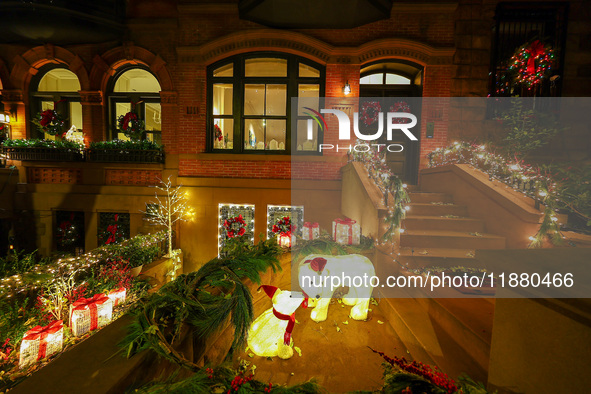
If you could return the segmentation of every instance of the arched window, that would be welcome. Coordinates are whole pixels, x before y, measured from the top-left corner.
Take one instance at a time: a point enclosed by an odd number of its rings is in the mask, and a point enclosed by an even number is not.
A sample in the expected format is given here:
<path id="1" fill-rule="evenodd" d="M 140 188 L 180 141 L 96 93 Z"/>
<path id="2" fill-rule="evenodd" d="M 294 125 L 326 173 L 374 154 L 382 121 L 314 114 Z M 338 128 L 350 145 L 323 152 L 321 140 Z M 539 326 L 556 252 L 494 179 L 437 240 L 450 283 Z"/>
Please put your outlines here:
<path id="1" fill-rule="evenodd" d="M 290 154 L 292 145 L 297 151 L 318 152 L 318 144 L 322 142 L 322 137 L 316 128 L 314 140 L 308 141 L 304 132 L 307 118 L 303 113 L 291 113 L 291 97 L 300 97 L 316 98 L 324 96 L 324 67 L 309 60 L 292 55 L 270 52 L 239 55 L 219 62 L 208 67 L 208 119 L 208 150 L 216 152 Z M 292 131 L 292 123 L 298 127 L 302 132 Z"/>
<path id="2" fill-rule="evenodd" d="M 82 109 L 79 92 L 81 88 L 78 78 L 73 72 L 68 69 L 52 65 L 47 68 L 42 68 L 31 81 L 31 117 L 35 117 L 37 113 L 50 109 L 55 109 L 63 118 L 67 119 L 65 131 L 74 125 L 82 133 Z M 54 139 L 55 137 L 44 133 L 36 126 L 32 124 L 31 129 L 31 137 L 36 138 Z"/>
<path id="3" fill-rule="evenodd" d="M 407 96 L 412 97 L 421 95 L 422 77 L 422 68 L 409 62 L 395 61 L 388 62 L 379 62 L 367 65 L 361 68 L 360 89 L 362 96 L 370 97 Z"/>
<path id="4" fill-rule="evenodd" d="M 161 143 L 161 115 L 160 94 L 161 88 L 159 83 L 155 76 L 144 68 L 128 68 L 119 72 L 113 80 L 112 86 L 109 96 L 110 120 L 111 139 L 127 139 L 126 135 L 117 132 L 117 119 L 121 116 L 133 110 L 139 115 L 140 119 L 145 120 L 146 138 L 155 142 Z"/>

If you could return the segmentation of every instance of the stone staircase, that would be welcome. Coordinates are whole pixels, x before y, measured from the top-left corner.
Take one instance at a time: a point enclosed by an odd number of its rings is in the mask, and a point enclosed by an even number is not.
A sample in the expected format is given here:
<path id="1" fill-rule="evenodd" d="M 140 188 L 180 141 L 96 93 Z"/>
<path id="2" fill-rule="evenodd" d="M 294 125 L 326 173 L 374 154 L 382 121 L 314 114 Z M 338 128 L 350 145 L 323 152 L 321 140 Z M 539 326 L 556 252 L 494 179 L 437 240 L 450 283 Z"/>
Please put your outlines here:
<path id="1" fill-rule="evenodd" d="M 421 191 L 410 191 L 409 195 L 410 199 L 409 210 L 402 224 L 404 231 L 401 235 L 400 243 L 401 247 L 399 262 L 404 266 L 415 268 L 429 266 L 449 267 L 466 263 L 466 259 L 474 258 L 475 249 L 505 249 L 505 238 L 497 235 L 486 233 L 484 224 L 481 220 L 470 218 L 466 206 L 453 204 L 452 196 L 441 193 L 432 193 Z"/>
<path id="2" fill-rule="evenodd" d="M 415 353 L 419 358 L 432 360 L 451 376 L 457 376 L 461 373 L 465 373 L 478 380 L 486 382 L 488 370 L 494 308 L 494 299 L 477 299 L 457 298 L 433 299 L 427 297 L 423 298 L 391 300 L 395 315 L 391 318 L 405 328 L 401 336 L 408 349 L 413 349 L 412 343 L 417 343 L 428 356 Z M 441 193 L 432 193 L 423 190 L 411 189 L 409 210 L 402 224 L 403 231 L 400 236 L 400 255 L 395 258 L 401 266 L 408 268 L 470 266 L 474 262 L 476 249 L 504 249 L 506 244 L 504 237 L 488 233 L 484 222 L 470 217 L 466 206 L 454 204 L 452 196 Z"/>

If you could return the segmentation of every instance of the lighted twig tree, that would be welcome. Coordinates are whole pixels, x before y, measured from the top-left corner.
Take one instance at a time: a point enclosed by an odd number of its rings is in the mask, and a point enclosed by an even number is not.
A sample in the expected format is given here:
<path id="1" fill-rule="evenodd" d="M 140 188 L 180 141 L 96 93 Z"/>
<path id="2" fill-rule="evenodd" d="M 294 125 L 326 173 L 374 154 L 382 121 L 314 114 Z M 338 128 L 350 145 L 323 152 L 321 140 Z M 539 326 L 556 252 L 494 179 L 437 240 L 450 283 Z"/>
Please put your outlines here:
<path id="1" fill-rule="evenodd" d="M 185 195 L 181 190 L 182 185 L 173 186 L 170 176 L 167 181 L 160 180 L 160 185 L 154 186 L 164 194 L 159 195 L 157 191 L 155 195 L 157 201 L 147 206 L 145 213 L 149 221 L 167 228 L 168 242 L 168 253 L 169 257 L 173 257 L 172 242 L 172 233 L 173 225 L 180 221 L 187 221 L 192 213 Z"/>

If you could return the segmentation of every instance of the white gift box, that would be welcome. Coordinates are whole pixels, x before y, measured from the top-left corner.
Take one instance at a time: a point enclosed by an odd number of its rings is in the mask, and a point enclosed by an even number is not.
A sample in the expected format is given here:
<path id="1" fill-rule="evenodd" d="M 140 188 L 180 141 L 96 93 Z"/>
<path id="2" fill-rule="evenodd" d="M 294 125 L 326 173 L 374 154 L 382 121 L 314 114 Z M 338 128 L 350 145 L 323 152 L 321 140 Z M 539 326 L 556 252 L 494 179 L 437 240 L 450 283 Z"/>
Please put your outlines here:
<path id="1" fill-rule="evenodd" d="M 320 234 L 319 224 L 315 222 L 314 223 L 306 222 L 305 222 L 303 226 L 303 231 L 302 238 L 305 240 L 313 240 L 319 238 Z"/>
<path id="2" fill-rule="evenodd" d="M 278 244 L 283 247 L 291 247 L 295 244 L 296 240 L 294 235 L 284 235 L 278 234 L 277 237 Z"/>
<path id="3" fill-rule="evenodd" d="M 360 245 L 360 226 L 355 220 L 349 219 L 335 219 L 332 224 L 332 228 L 333 240 L 338 243 L 344 245 Z"/>
<path id="4" fill-rule="evenodd" d="M 82 298 L 74 303 L 70 308 L 70 326 L 74 336 L 79 336 L 95 329 L 100 328 L 108 324 L 112 320 L 113 301 L 107 296 L 103 294 L 98 294 L 88 299 Z"/>
<path id="5" fill-rule="evenodd" d="M 44 327 L 38 326 L 26 332 L 21 343 L 20 351 L 19 368 L 23 368 L 34 363 L 38 360 L 48 357 L 62 350 L 63 344 L 63 324 L 62 320 L 57 320 Z"/>
<path id="6" fill-rule="evenodd" d="M 111 300 L 113 302 L 113 306 L 117 306 L 122 304 L 125 303 L 126 297 L 126 288 L 124 287 L 120 287 L 119 289 L 115 289 L 110 291 L 108 295 L 108 296 Z"/>

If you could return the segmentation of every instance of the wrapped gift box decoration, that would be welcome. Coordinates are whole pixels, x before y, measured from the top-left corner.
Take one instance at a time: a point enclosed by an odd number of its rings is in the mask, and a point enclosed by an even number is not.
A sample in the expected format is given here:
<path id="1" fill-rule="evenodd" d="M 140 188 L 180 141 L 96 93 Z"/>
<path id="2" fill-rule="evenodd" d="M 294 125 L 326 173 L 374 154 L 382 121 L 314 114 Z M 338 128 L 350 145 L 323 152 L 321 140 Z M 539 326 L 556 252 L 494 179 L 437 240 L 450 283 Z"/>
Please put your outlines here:
<path id="1" fill-rule="evenodd" d="M 57 320 L 43 327 L 37 326 L 28 331 L 24 334 L 20 349 L 20 355 L 19 366 L 21 369 L 39 360 L 50 356 L 62 350 L 63 344 L 63 324 L 62 320 Z"/>
<path id="2" fill-rule="evenodd" d="M 292 245 L 295 245 L 295 236 L 291 235 L 291 233 L 282 233 L 277 235 L 278 244 L 283 247 L 292 247 Z"/>
<path id="3" fill-rule="evenodd" d="M 355 220 L 349 219 L 335 219 L 332 224 L 332 229 L 333 237 L 334 241 L 340 244 L 345 245 L 360 245 L 360 226 Z"/>
<path id="4" fill-rule="evenodd" d="M 113 302 L 113 306 L 117 306 L 122 304 L 125 303 L 126 297 L 126 288 L 124 287 L 120 287 L 120 288 L 112 290 L 109 292 L 108 296 L 111 300 Z"/>
<path id="5" fill-rule="evenodd" d="M 113 301 L 107 296 L 103 294 L 97 294 L 90 298 L 82 298 L 75 302 L 73 304 L 70 309 L 70 326 L 74 336 L 79 336 L 106 325 L 110 322 L 112 317 Z"/>
<path id="6" fill-rule="evenodd" d="M 311 223 L 312 222 L 305 222 L 303 226 L 303 234 L 302 236 L 304 240 L 313 240 L 319 238 L 320 233 L 319 228 L 319 224 L 315 222 Z"/>

